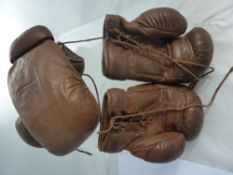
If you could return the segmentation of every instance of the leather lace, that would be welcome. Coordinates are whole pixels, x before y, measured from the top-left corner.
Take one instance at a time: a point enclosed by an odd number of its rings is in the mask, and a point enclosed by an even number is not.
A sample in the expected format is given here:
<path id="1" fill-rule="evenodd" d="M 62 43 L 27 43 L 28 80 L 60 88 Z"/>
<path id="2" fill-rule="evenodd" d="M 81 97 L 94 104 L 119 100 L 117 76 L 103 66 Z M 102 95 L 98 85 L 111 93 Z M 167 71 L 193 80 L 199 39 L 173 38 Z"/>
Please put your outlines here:
<path id="1" fill-rule="evenodd" d="M 184 107 L 176 107 L 164 108 L 160 108 L 152 110 L 135 113 L 126 115 L 119 115 L 115 116 L 110 119 L 110 123 L 108 128 L 99 132 L 99 134 L 105 134 L 109 132 L 113 129 L 118 129 L 119 127 L 117 122 L 120 121 L 124 121 L 130 118 L 135 118 L 139 117 L 142 118 L 149 117 L 153 114 L 161 112 L 176 111 L 181 111 L 187 109 L 191 107 L 200 107 L 209 108 L 213 103 L 215 99 L 217 94 L 224 83 L 229 76 L 233 71 L 233 67 L 230 68 L 230 69 L 219 84 L 215 90 L 208 104 L 202 105 L 192 105 Z"/>
<path id="2" fill-rule="evenodd" d="M 201 78 L 213 72 L 214 70 L 215 69 L 211 66 L 209 66 L 202 64 L 189 61 L 179 60 L 175 60 L 171 57 L 167 55 L 162 52 L 148 47 L 127 36 L 127 35 L 116 29 L 115 29 L 111 31 L 114 32 L 119 35 L 117 35 L 117 39 L 113 39 L 112 42 L 114 43 L 123 45 L 132 49 L 138 52 L 143 55 L 145 55 L 147 59 L 152 59 L 150 60 L 156 59 L 154 58 L 160 59 L 161 57 L 166 59 L 172 62 L 181 69 L 191 75 L 195 80 L 193 83 L 194 84 Z M 61 47 L 65 44 L 70 44 L 82 42 L 86 42 L 103 39 L 103 37 L 94 37 L 92 38 L 84 39 L 80 40 L 68 41 L 62 42 L 58 42 L 58 46 L 59 44 Z M 185 66 L 185 65 L 189 65 L 201 68 L 206 68 L 210 69 L 209 71 L 205 73 L 200 76 L 197 75 Z M 190 85 L 190 87 L 193 87 L 193 85 Z"/>
<path id="3" fill-rule="evenodd" d="M 69 44 L 77 43 L 82 42 L 87 42 L 97 40 L 103 39 L 103 37 L 95 37 L 91 38 L 79 40 L 69 41 L 62 42 L 59 42 L 60 45 Z"/>
<path id="4" fill-rule="evenodd" d="M 211 66 L 206 65 L 189 61 L 179 60 L 175 60 L 171 57 L 160 51 L 149 47 L 139 43 L 139 42 L 127 36 L 127 35 L 116 29 L 115 29 L 111 31 L 117 34 L 117 38 L 115 39 L 113 39 L 109 40 L 113 43 L 121 45 L 125 47 L 127 47 L 134 50 L 139 53 L 145 56 L 145 58 L 149 59 L 151 60 L 164 58 L 175 64 L 175 65 L 181 69 L 185 72 L 186 72 L 190 75 L 195 79 L 193 83 L 196 83 L 198 80 L 211 73 L 214 71 L 214 68 Z M 188 68 L 187 69 L 186 65 L 190 65 L 196 67 L 203 68 L 207 68 L 210 70 L 200 76 L 199 76 Z M 192 87 L 193 85 L 189 86 Z"/>
<path id="5" fill-rule="evenodd" d="M 94 86 L 96 94 L 96 96 L 99 108 L 101 108 L 101 106 L 99 96 L 98 89 L 96 84 L 94 80 L 91 75 L 84 73 L 82 73 L 81 76 L 83 76 L 83 75 L 88 77 L 92 82 Z"/>
<path id="6" fill-rule="evenodd" d="M 102 113 L 101 112 L 101 106 L 99 96 L 98 89 L 94 80 L 89 74 L 82 73 L 81 76 L 85 76 L 89 78 L 92 82 L 94 86 L 96 94 L 97 102 L 98 102 L 99 110 L 98 109 L 99 113 L 99 118 Z M 78 151 L 78 152 L 86 154 L 90 156 L 93 154 L 87 151 L 81 150 L 77 148 L 76 147 L 76 151 Z"/>
<path id="7" fill-rule="evenodd" d="M 88 154 L 86 155 L 92 156 L 92 153 L 82 150 L 81 150 L 77 148 L 76 151 L 80 152 L 81 153 Z"/>

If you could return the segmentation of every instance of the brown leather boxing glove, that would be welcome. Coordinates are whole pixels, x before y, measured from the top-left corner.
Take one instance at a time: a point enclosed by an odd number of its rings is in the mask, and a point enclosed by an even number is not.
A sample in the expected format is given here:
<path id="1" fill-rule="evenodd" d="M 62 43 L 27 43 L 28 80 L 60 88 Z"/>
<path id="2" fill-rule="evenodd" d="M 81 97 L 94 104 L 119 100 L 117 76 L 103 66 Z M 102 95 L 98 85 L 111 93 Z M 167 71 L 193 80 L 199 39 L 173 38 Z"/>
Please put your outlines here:
<path id="1" fill-rule="evenodd" d="M 155 8 L 142 13 L 138 18 L 128 23 L 123 17 L 115 15 L 107 15 L 104 24 L 103 63 L 103 74 L 108 77 L 114 79 L 132 79 L 144 81 L 156 82 L 174 84 L 195 82 L 202 77 L 204 72 L 209 66 L 212 59 L 213 51 L 213 45 L 211 37 L 205 29 L 199 27 L 195 27 L 184 36 L 179 36 L 185 32 L 187 25 L 185 18 L 176 10 L 169 8 Z"/>
<path id="2" fill-rule="evenodd" d="M 121 89 L 114 88 L 107 91 L 104 97 L 103 106 L 103 115 L 100 121 L 99 150 L 106 152 L 119 152 L 125 149 L 129 151 L 134 155 L 150 162 L 166 162 L 171 161 L 179 157 L 183 152 L 185 144 L 185 140 L 192 140 L 198 135 L 202 127 L 203 121 L 203 110 L 201 101 L 194 91 L 184 86 L 153 85 L 148 83 L 147 85 L 143 85 L 132 87 L 125 91 Z"/>
<path id="3" fill-rule="evenodd" d="M 9 71 L 8 78 L 8 85 L 11 98 L 14 105 L 21 118 L 23 125 L 19 122 L 19 126 L 25 126 L 22 130 L 26 128 L 24 136 L 30 134 L 39 144 L 50 152 L 56 155 L 63 155 L 72 151 L 82 144 L 89 135 L 93 132 L 96 127 L 100 110 L 96 101 L 82 79 L 79 73 L 83 71 L 84 65 L 81 60 L 79 66 L 72 66 L 69 58 L 73 59 L 72 52 L 63 48 L 55 43 L 51 33 L 45 26 L 36 26 L 26 31 L 13 42 L 11 47 L 10 58 L 13 65 Z M 31 140 L 27 138 L 25 141 Z M 30 144 L 34 146 L 35 144 Z"/>
<path id="4" fill-rule="evenodd" d="M 59 41 L 58 43 L 63 51 L 65 56 L 71 63 L 74 67 L 79 73 L 83 73 L 84 71 L 85 66 L 84 59 L 70 50 L 69 48 L 64 45 L 62 45 Z M 42 147 L 33 137 L 29 132 L 25 126 L 24 126 L 23 122 L 19 116 L 15 123 L 15 126 L 17 131 L 19 135 L 26 143 L 30 145 L 38 148 L 42 148 Z M 30 29 L 31 31 L 38 30 L 38 27 Z M 50 31 L 48 30 L 47 32 L 49 33 Z M 52 38 L 52 34 L 50 34 Z"/>

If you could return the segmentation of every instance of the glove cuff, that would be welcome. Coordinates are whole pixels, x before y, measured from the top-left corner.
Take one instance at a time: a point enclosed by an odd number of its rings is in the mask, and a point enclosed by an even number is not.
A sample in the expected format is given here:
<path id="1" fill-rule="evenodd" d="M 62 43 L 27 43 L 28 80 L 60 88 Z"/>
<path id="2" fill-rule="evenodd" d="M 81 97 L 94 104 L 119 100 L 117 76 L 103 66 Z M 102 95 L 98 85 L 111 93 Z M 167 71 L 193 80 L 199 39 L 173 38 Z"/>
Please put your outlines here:
<path id="1" fill-rule="evenodd" d="M 127 106 L 126 105 L 126 93 L 123 89 L 114 88 L 107 91 L 104 96 L 103 103 L 103 110 L 102 108 L 103 115 L 101 116 L 100 123 L 100 132 L 102 131 L 106 131 L 110 126 L 110 122 L 111 118 L 115 116 L 124 114 L 126 110 Z M 113 152 L 117 152 L 121 151 L 125 147 L 124 142 L 118 141 L 120 142 L 116 142 L 116 144 L 112 144 L 112 140 L 114 141 L 120 139 L 121 136 L 117 133 L 115 134 L 110 132 L 110 133 L 105 134 L 101 134 L 99 135 L 98 146 L 101 151 Z"/>
<path id="2" fill-rule="evenodd" d="M 54 40 L 53 36 L 49 29 L 44 26 L 36 26 L 29 29 L 22 33 L 19 37 L 15 39 L 11 45 L 10 50 L 10 62 L 13 63 L 20 57 L 43 42 L 50 39 L 50 40 Z"/>
<path id="3" fill-rule="evenodd" d="M 104 22 L 104 23 L 103 33 L 104 39 L 109 38 L 109 34 L 111 33 L 115 33 L 112 31 L 115 29 L 119 30 L 121 27 L 122 20 L 123 22 L 124 20 L 121 16 L 117 15 L 106 15 Z"/>
<path id="4" fill-rule="evenodd" d="M 62 45 L 62 49 L 65 55 L 77 71 L 77 72 L 82 73 L 84 72 L 85 66 L 84 58 L 83 58 L 75 53 L 67 47 L 64 45 Z M 61 44 L 59 41 L 57 44 Z"/>
<path id="5" fill-rule="evenodd" d="M 114 88 L 107 91 L 104 97 L 103 106 L 103 112 L 105 117 L 107 117 L 107 120 L 110 120 L 112 116 L 113 117 L 118 115 L 122 115 L 122 113 L 125 113 L 127 107 L 126 104 L 126 97 L 127 95 L 125 91 L 121 89 L 117 88 Z"/>
<path id="6" fill-rule="evenodd" d="M 120 47 L 116 46 L 109 41 L 104 41 L 104 46 L 102 64 L 102 70 L 104 75 L 109 78 L 124 80 L 128 78 L 129 72 L 131 69 L 129 71 L 129 65 L 128 56 L 126 52 Z"/>

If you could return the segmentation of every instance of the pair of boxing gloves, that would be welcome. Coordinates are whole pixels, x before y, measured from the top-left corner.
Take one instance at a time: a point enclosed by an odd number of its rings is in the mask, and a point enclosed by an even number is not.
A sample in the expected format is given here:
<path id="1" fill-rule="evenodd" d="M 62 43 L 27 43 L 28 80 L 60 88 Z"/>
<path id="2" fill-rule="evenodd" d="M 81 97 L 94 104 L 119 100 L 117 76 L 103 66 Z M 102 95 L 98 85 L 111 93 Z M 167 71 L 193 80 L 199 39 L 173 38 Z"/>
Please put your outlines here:
<path id="1" fill-rule="evenodd" d="M 184 17 L 176 10 L 169 8 L 156 8 L 143 13 L 137 18 L 130 22 L 119 16 L 113 15 L 107 15 L 104 22 L 103 55 L 103 72 L 105 76 L 114 79 L 133 79 L 141 81 L 152 82 L 156 84 L 146 84 L 132 87 L 125 91 L 121 89 L 114 88 L 107 91 L 104 96 L 101 113 L 99 105 L 82 79 L 82 74 L 84 70 L 84 59 L 74 53 L 63 44 L 55 43 L 52 34 L 46 27 L 36 26 L 26 31 L 13 42 L 10 53 L 10 59 L 13 64 L 8 74 L 8 84 L 11 98 L 19 116 L 16 122 L 17 131 L 24 141 L 35 147 L 42 147 L 56 155 L 64 155 L 74 150 L 82 144 L 85 140 L 95 129 L 99 120 L 100 124 L 99 149 L 106 152 L 119 152 L 125 149 L 130 151 L 134 155 L 150 162 L 167 162 L 178 158 L 183 152 L 185 145 L 185 140 L 193 140 L 200 132 L 203 122 L 203 108 L 199 98 L 192 89 L 180 84 L 194 82 L 201 78 L 211 62 L 213 51 L 213 44 L 210 36 L 203 28 L 194 28 L 184 36 L 180 36 L 187 29 L 187 23 Z"/>

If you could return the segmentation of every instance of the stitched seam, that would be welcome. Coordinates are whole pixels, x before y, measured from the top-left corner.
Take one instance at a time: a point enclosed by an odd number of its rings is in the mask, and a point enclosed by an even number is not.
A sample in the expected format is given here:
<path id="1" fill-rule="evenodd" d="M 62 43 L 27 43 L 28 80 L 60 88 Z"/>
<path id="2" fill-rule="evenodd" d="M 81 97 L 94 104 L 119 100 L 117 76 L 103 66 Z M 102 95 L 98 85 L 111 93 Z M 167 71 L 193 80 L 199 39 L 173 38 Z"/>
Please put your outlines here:
<path id="1" fill-rule="evenodd" d="M 190 48 L 192 53 L 194 56 L 195 58 L 195 54 L 192 46 L 190 41 L 188 37 L 186 35 L 185 39 L 188 44 L 189 48 Z"/>
<path id="2" fill-rule="evenodd" d="M 134 75 L 135 74 L 135 70 L 134 61 L 131 55 L 129 58 L 129 71 L 131 75 Z"/>
<path id="3" fill-rule="evenodd" d="M 184 119 L 186 110 L 188 109 L 190 108 L 188 108 L 185 110 L 182 110 L 182 114 L 183 112 L 182 117 L 183 115 L 182 119 L 182 126 L 186 126 L 184 124 L 185 119 Z M 185 104 L 185 108 L 187 105 L 187 96 L 185 92 L 186 91 L 183 91 L 185 99 L 184 98 Z"/>
<path id="4" fill-rule="evenodd" d="M 174 34 L 178 35 L 180 33 L 176 32 L 166 31 L 166 30 L 155 27 L 144 26 L 138 23 L 138 25 L 142 28 L 152 29 L 153 30 L 154 29 L 159 31 L 162 32 L 169 34 Z"/>
<path id="5" fill-rule="evenodd" d="M 164 89 L 164 93 L 165 91 L 164 95 L 166 100 L 164 104 L 164 108 L 167 108 L 168 106 L 168 90 L 166 89 Z M 165 111 L 164 118 L 164 124 L 166 130 L 167 122 L 167 111 Z"/>
<path id="6" fill-rule="evenodd" d="M 136 151 L 140 151 L 144 150 L 142 151 L 152 149 L 150 148 L 154 146 L 159 143 L 154 143 L 146 146 L 143 146 L 143 148 L 139 147 L 141 148 L 134 148 L 134 151 L 138 152 Z"/>

